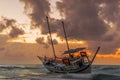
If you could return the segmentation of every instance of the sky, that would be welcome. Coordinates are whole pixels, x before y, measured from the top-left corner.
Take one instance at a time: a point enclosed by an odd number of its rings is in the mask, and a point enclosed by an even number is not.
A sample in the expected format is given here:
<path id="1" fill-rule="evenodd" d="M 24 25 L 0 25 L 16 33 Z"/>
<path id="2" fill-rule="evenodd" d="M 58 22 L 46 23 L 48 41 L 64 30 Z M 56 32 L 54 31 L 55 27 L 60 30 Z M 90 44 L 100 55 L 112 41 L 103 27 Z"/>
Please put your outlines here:
<path id="1" fill-rule="evenodd" d="M 39 64 L 40 62 L 37 58 L 36 56 L 45 56 L 45 55 L 49 56 L 53 56 L 48 31 L 46 20 L 46 16 L 50 17 L 49 18 L 51 30 L 52 32 L 53 42 L 55 46 L 55 50 L 58 57 L 59 56 L 65 51 L 63 50 L 67 50 L 65 43 L 65 41 L 61 22 L 64 21 L 65 26 L 67 35 L 69 42 L 70 48 L 85 47 L 92 53 L 93 55 L 99 45 L 101 47 L 100 51 L 97 56 L 95 61 L 94 64 L 115 65 L 120 65 L 120 34 L 120 27 L 119 29 L 120 23 L 120 1 L 118 0 L 68 0 L 15 0 L 1 0 L 0 3 L 0 64 L 32 64 L 34 63 Z"/>

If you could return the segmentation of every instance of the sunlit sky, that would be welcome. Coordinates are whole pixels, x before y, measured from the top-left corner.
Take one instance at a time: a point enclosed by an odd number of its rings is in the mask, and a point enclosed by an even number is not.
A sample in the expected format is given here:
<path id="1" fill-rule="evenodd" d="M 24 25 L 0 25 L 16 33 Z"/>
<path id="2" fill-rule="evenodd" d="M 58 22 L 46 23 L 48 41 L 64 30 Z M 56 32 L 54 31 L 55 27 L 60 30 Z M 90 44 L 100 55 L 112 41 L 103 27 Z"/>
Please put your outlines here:
<path id="1" fill-rule="evenodd" d="M 14 19 L 16 20 L 18 24 L 17 25 L 21 24 L 23 25 L 24 23 L 25 27 L 21 27 L 25 32 L 25 34 L 21 35 L 18 36 L 14 38 L 10 38 L 8 35 L 9 29 L 7 29 L 2 32 L 0 32 L 0 64 L 23 64 L 21 63 L 25 64 L 40 63 L 40 61 L 35 57 L 38 55 L 42 56 L 46 54 L 43 54 L 44 53 L 52 53 L 51 48 L 47 50 L 43 48 L 43 45 L 40 45 L 36 43 L 36 38 L 43 37 L 44 37 L 46 40 L 48 35 L 42 35 L 40 29 L 37 28 L 33 29 L 30 28 L 30 21 L 31 21 L 29 17 L 24 13 L 24 8 L 25 4 L 24 4 L 18 0 L 1 0 L 0 3 L 0 17 L 5 17 L 9 19 Z M 120 60 L 117 59 L 120 59 L 120 53 L 119 55 L 120 50 L 119 47 L 115 53 L 107 54 L 98 54 L 97 58 L 96 59 L 95 64 L 111 64 L 120 65 Z M 56 2 L 54 1 L 61 1 L 59 0 L 52 0 L 51 3 L 51 13 L 50 11 L 49 15 L 51 18 L 55 18 L 59 20 L 65 18 L 63 14 L 62 16 L 56 8 Z M 73 41 L 69 41 L 71 49 L 72 48 L 81 47 L 81 46 L 86 47 L 88 47 L 87 41 L 81 40 L 71 40 Z M 56 46 L 56 51 L 58 54 L 59 55 L 62 50 L 66 50 L 65 44 L 65 41 L 60 39 L 56 34 L 53 34 L 53 39 L 59 40 L 57 41 L 62 44 Z M 111 27 L 111 28 L 114 27 L 112 22 L 110 23 L 109 23 L 105 20 L 103 21 Z M 94 52 L 96 49 L 97 48 L 94 48 Z M 42 52 L 42 54 L 41 53 L 39 52 Z"/>
<path id="2" fill-rule="evenodd" d="M 24 24 L 25 26 L 24 28 L 22 27 L 25 31 L 26 34 L 25 34 L 21 36 L 18 37 L 20 38 L 9 39 L 8 42 L 24 42 L 23 37 L 26 41 L 26 43 L 36 43 L 35 39 L 40 36 L 42 35 L 40 29 L 30 29 L 30 20 L 26 14 L 24 12 L 24 4 L 23 4 L 18 0 L 14 0 L 10 1 L 8 0 L 4 0 L 0 2 L 0 7 L 1 5 L 0 9 L 1 13 L 0 11 L 0 16 L 6 17 L 8 18 L 17 20 L 18 24 Z M 60 14 L 55 7 L 56 7 L 55 1 L 61 1 L 59 0 L 52 0 L 50 1 L 52 5 L 51 4 L 51 9 L 50 16 L 53 18 L 59 19 L 63 19 L 64 18 L 60 16 Z M 2 32 L 6 34 L 6 31 L 4 31 Z M 60 41 L 59 37 L 58 40 Z M 53 36 L 56 38 L 54 35 Z"/>
<path id="3" fill-rule="evenodd" d="M 1 0 L 0 3 L 0 16 L 4 16 L 10 18 L 16 19 L 19 23 L 29 23 L 29 19 L 28 18 L 24 13 L 24 4 L 23 4 L 18 0 Z"/>

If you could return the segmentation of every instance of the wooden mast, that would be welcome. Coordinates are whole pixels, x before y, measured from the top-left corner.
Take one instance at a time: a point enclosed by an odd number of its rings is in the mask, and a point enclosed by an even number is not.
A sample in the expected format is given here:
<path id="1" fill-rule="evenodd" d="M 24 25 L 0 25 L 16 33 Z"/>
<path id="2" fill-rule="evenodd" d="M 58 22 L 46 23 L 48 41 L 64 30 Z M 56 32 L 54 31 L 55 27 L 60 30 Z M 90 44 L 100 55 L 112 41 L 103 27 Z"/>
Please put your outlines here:
<path id="1" fill-rule="evenodd" d="M 46 16 L 46 18 L 48 26 L 49 33 L 52 46 L 54 57 L 56 60 L 56 57 L 54 45 L 52 40 L 51 31 L 49 23 L 48 16 Z"/>
<path id="2" fill-rule="evenodd" d="M 64 33 L 65 38 L 68 51 L 69 51 L 69 48 L 70 50 L 67 38 L 66 31 L 64 26 L 64 22 L 62 20 L 62 24 Z M 70 56 L 70 52 L 69 52 L 69 56 Z"/>

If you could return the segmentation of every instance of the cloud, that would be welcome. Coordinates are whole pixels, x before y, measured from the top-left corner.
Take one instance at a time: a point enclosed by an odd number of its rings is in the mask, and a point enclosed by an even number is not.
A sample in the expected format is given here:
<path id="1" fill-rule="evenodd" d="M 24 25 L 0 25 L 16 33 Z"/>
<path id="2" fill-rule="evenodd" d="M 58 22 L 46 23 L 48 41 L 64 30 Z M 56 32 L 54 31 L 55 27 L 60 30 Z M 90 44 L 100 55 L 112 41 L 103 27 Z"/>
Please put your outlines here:
<path id="1" fill-rule="evenodd" d="M 65 20 L 66 30 L 67 34 L 70 39 L 84 40 L 88 42 L 89 47 L 93 47 L 92 48 L 98 45 L 98 46 L 100 45 L 102 47 L 101 52 L 104 53 L 109 53 L 114 52 L 116 48 L 120 47 L 119 42 L 120 37 L 119 33 L 120 29 L 119 26 L 120 6 L 120 1 L 118 0 L 99 0 L 101 1 L 95 0 L 75 0 L 77 1 L 72 0 L 70 1 L 64 0 L 61 2 L 57 3 L 59 9 L 61 13 L 64 13 L 66 18 Z M 105 19 L 107 23 L 104 22 Z M 112 25 L 112 29 L 111 27 Z"/>
<path id="2" fill-rule="evenodd" d="M 58 41 L 56 39 L 52 39 L 53 44 L 56 45 L 58 44 Z M 51 44 L 51 40 L 49 36 L 47 39 L 47 43 L 50 44 Z"/>
<path id="3" fill-rule="evenodd" d="M 118 0 L 103 0 L 97 1 L 99 0 L 94 0 L 97 5 L 99 5 L 99 9 L 100 13 L 101 16 L 109 21 L 113 21 L 111 22 L 117 21 L 118 17 L 119 15 L 120 17 L 119 13 L 120 15 L 119 7 L 120 9 L 119 4 L 120 6 L 120 1 Z M 113 10 L 114 10 L 114 11 L 113 12 Z"/>
<path id="4" fill-rule="evenodd" d="M 120 37 L 120 33 L 119 35 L 120 29 L 120 22 L 119 24 L 120 18 L 119 19 L 120 15 L 120 1 L 118 0 L 99 0 L 101 1 L 95 0 L 96 2 L 95 3 L 99 5 L 99 17 L 104 20 L 106 20 L 109 25 L 109 27 L 111 27 L 108 32 L 107 34 L 107 38 L 105 35 L 104 38 L 106 41 L 107 42 L 101 42 L 104 50 L 102 51 L 106 52 L 110 52 L 108 53 L 113 52 L 116 50 L 116 49 L 120 47 L 120 43 L 119 45 L 120 41 L 119 42 Z"/>
<path id="5" fill-rule="evenodd" d="M 0 32 L 4 30 L 6 27 L 4 24 L 0 23 Z"/>
<path id="6" fill-rule="evenodd" d="M 43 37 L 39 37 L 41 38 L 37 38 L 36 41 L 38 44 L 45 44 L 44 39 Z"/>
<path id="7" fill-rule="evenodd" d="M 9 19 L 5 17 L 3 17 L 3 21 L 5 21 L 5 25 L 9 27 L 9 26 L 13 27 L 15 25 L 16 21 L 17 20 L 11 19 Z"/>
<path id="8" fill-rule="evenodd" d="M 24 10 L 25 14 L 29 17 L 31 21 L 31 25 L 37 27 L 38 27 L 42 30 L 42 34 L 47 34 L 48 33 L 48 29 L 46 20 L 46 16 L 49 16 L 50 10 L 50 4 L 48 0 L 19 0 L 25 4 Z M 51 30 L 51 31 L 56 33 L 56 31 L 60 31 L 57 29 L 60 28 L 58 24 L 59 24 L 59 20 L 49 18 L 50 23 L 50 27 L 52 27 Z"/>
<path id="9" fill-rule="evenodd" d="M 69 1 L 69 2 L 65 0 L 66 1 L 59 2 L 57 5 L 57 6 L 61 13 L 64 13 L 66 17 L 65 21 L 66 27 L 66 28 L 68 35 L 69 39 L 86 40 L 98 40 L 98 36 L 101 37 L 105 34 L 107 30 L 106 26 L 103 21 L 99 18 L 98 13 L 98 7 L 96 7 L 95 3 L 89 0 L 79 0 L 73 1 L 75 0 Z M 45 17 L 47 15 L 50 13 L 50 3 L 46 0 L 35 0 L 37 1 L 31 0 L 19 0 L 24 3 L 25 3 L 25 12 L 29 17 L 31 19 L 32 23 L 33 24 L 37 26 L 42 25 L 41 29 L 44 34 L 48 32 L 47 25 Z M 60 20 L 53 19 L 49 18 L 51 29 L 52 32 L 56 33 L 60 36 L 63 37 L 63 30 L 59 28 L 61 27 L 60 23 Z"/>
<path id="10" fill-rule="evenodd" d="M 1 17 L 0 20 L 0 31 L 1 31 L 11 26 L 12 27 L 13 27 L 16 21 L 17 20 L 12 19 L 8 19 L 5 17 Z"/>
<path id="11" fill-rule="evenodd" d="M 48 1 L 46 0 L 19 0 L 25 4 L 24 11 L 25 9 L 24 13 L 25 12 L 31 20 L 31 22 L 32 24 L 37 26 L 44 25 L 44 20 L 46 15 L 48 15 L 48 13 L 50 10 L 49 5 L 50 5 Z"/>
<path id="12" fill-rule="evenodd" d="M 49 44 L 46 42 L 45 41 L 44 37 L 40 37 L 36 39 L 36 42 L 41 45 L 44 45 L 43 48 L 48 49 L 49 48 Z"/>
<path id="13" fill-rule="evenodd" d="M 73 1 L 75 0 L 69 1 L 64 0 L 61 4 L 59 1 L 58 6 L 58 10 L 59 8 L 60 12 L 64 13 L 66 18 L 65 21 L 66 32 L 68 33 L 68 37 L 71 39 L 86 40 L 97 40 L 105 34 L 107 30 L 106 26 L 103 21 L 99 18 L 98 13 L 98 9 L 95 4 L 92 0 L 79 0 Z"/>
<path id="14" fill-rule="evenodd" d="M 18 35 L 20 35 L 24 34 L 24 31 L 23 30 L 16 27 L 12 27 L 12 29 L 9 34 L 11 38 L 12 37 L 18 37 Z"/>
<path id="15" fill-rule="evenodd" d="M 64 14 L 65 16 L 64 23 L 65 21 L 65 27 L 68 38 L 68 39 L 79 40 L 83 40 L 87 41 L 89 46 L 92 47 L 99 45 L 95 43 L 101 43 L 105 50 L 103 52 L 106 50 L 113 51 L 114 51 L 115 48 L 120 47 L 119 43 L 120 36 L 119 32 L 120 30 L 119 26 L 120 26 L 119 20 L 120 21 L 119 17 L 120 15 L 120 1 L 118 0 L 99 0 L 101 1 L 95 0 L 69 0 L 71 1 L 65 0 L 60 1 L 62 2 L 57 2 L 57 8 L 60 12 L 60 14 Z M 49 1 L 45 0 L 19 0 L 24 3 L 25 3 L 25 12 L 29 17 L 31 19 L 32 25 L 36 25 L 36 27 L 41 26 L 40 29 L 41 29 L 43 34 L 48 34 L 48 32 L 47 23 L 45 18 L 50 12 L 50 5 Z M 52 33 L 57 33 L 58 36 L 62 38 L 64 38 L 62 26 L 60 20 L 54 19 L 49 17 L 49 20 Z M 111 48 L 109 47 L 110 45 L 111 47 Z M 113 26 L 112 28 L 110 27 Z"/>
<path id="16" fill-rule="evenodd" d="M 58 44 L 58 41 L 55 39 L 53 39 L 53 43 L 54 45 Z"/>
<path id="17" fill-rule="evenodd" d="M 50 40 L 48 36 L 47 38 L 47 42 L 45 42 L 45 38 L 44 37 L 40 37 L 36 39 L 36 42 L 41 45 L 44 45 L 43 48 L 48 49 L 49 47 L 50 44 L 51 46 L 51 40 Z M 57 45 L 58 43 L 59 42 L 55 39 L 52 40 L 54 45 Z"/>
<path id="18" fill-rule="evenodd" d="M 5 17 L 2 17 L 0 21 L 1 21 L 0 24 L 0 31 L 2 32 L 4 29 L 9 28 L 11 29 L 9 29 L 10 31 L 9 36 L 13 38 L 14 37 L 18 37 L 18 35 L 20 35 L 24 34 L 24 30 L 22 30 L 21 27 L 20 29 L 18 25 L 17 27 L 17 21 L 13 19 L 9 19 Z"/>
<path id="19" fill-rule="evenodd" d="M 101 0 L 99 1 L 95 0 L 98 5 L 100 5 L 99 8 L 99 17 L 105 20 L 110 24 L 113 25 L 111 24 L 115 25 L 112 27 L 115 29 L 114 32 L 116 34 L 118 34 L 118 31 L 120 31 L 120 27 L 119 29 L 120 23 L 119 24 L 120 19 L 119 16 L 120 18 L 120 1 L 118 0 Z"/>

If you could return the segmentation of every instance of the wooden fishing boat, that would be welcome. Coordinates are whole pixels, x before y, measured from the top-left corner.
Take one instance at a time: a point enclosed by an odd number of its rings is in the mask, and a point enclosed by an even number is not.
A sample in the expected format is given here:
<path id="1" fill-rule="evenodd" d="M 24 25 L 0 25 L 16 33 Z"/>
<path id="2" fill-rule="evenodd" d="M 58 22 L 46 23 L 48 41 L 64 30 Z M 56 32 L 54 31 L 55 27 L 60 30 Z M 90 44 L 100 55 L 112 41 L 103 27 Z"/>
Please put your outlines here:
<path id="1" fill-rule="evenodd" d="M 91 71 L 91 66 L 100 48 L 99 46 L 95 53 L 92 59 L 90 61 L 88 54 L 87 56 L 87 51 L 85 49 L 87 48 L 80 48 L 70 49 L 68 43 L 66 34 L 64 24 L 62 21 L 64 33 L 65 34 L 65 38 L 68 50 L 66 51 L 64 51 L 63 55 L 69 55 L 67 56 L 61 57 L 57 57 L 55 53 L 54 45 L 52 40 L 51 31 L 50 29 L 48 17 L 46 17 L 47 21 L 48 27 L 49 32 L 52 46 L 54 57 L 52 58 L 44 56 L 46 57 L 43 57 L 37 56 L 42 62 L 46 69 L 47 69 L 52 72 L 63 73 L 83 73 L 81 72 L 90 73 Z M 77 53 L 77 54 L 79 55 L 75 56 L 73 55 Z"/>

